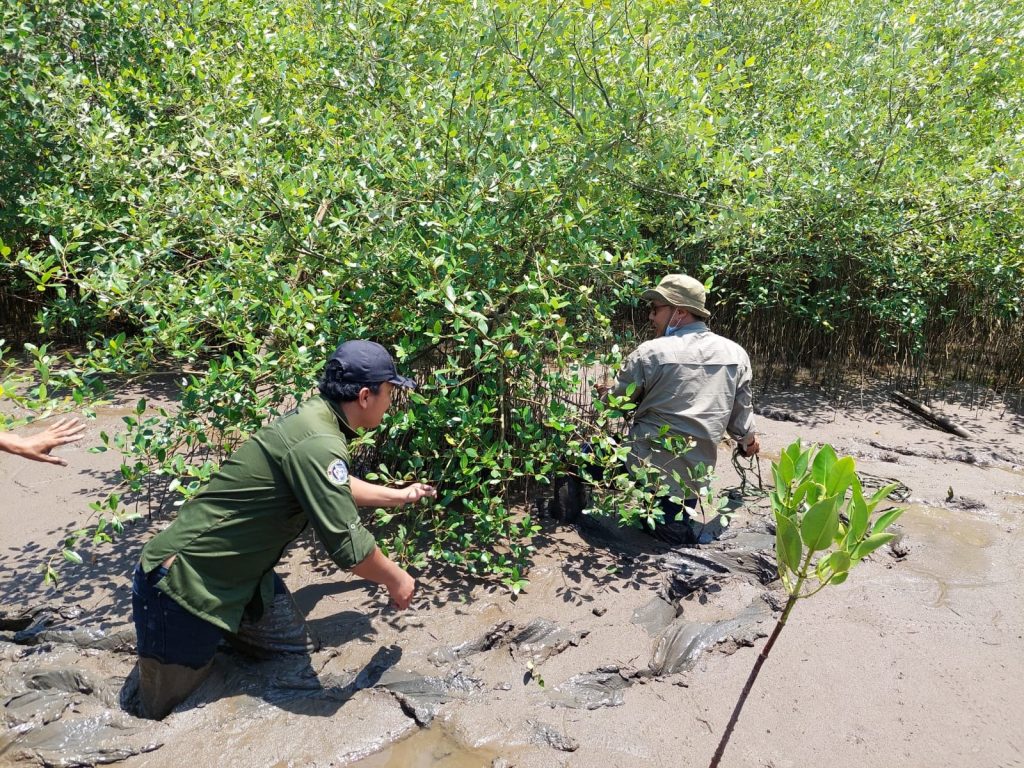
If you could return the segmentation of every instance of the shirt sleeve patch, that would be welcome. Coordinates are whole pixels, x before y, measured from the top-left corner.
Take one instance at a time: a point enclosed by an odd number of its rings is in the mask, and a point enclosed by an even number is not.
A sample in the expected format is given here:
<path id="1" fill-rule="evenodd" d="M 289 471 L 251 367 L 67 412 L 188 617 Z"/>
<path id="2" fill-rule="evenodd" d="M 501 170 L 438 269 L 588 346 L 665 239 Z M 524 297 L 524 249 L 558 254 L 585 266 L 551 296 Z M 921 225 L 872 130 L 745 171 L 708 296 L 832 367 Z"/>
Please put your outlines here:
<path id="1" fill-rule="evenodd" d="M 337 459 L 331 463 L 327 469 L 327 476 L 332 483 L 339 486 L 349 483 L 349 471 L 345 462 L 341 459 Z"/>

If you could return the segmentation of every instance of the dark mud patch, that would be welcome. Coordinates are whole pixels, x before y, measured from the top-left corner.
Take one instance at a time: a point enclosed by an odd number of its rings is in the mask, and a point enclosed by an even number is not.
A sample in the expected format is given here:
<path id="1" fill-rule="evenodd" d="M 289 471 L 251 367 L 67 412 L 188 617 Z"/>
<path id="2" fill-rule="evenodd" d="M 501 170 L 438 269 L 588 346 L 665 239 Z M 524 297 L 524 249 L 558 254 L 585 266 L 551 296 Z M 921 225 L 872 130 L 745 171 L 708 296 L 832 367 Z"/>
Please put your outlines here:
<path id="1" fill-rule="evenodd" d="M 61 719 L 19 734 L 8 743 L 9 735 L 0 737 L 0 757 L 12 764 L 19 762 L 33 763 L 53 768 L 71 768 L 118 762 L 132 756 L 157 749 L 162 742 L 153 740 L 151 724 L 139 720 L 121 712 L 108 711 L 72 720 Z"/>
<path id="2" fill-rule="evenodd" d="M 621 671 L 614 666 L 575 676 L 550 691 L 546 698 L 551 707 L 563 707 L 573 709 L 592 710 L 604 707 L 617 707 L 624 703 L 623 691 L 632 685 L 638 673 L 627 671 Z"/>
<path id="3" fill-rule="evenodd" d="M 695 594 L 720 591 L 728 581 L 764 585 L 771 584 L 777 577 L 777 566 L 774 553 L 774 534 L 752 530 L 745 530 L 738 532 L 730 532 L 721 539 L 709 545 L 691 549 L 680 548 L 656 557 L 656 562 L 670 573 L 668 597 L 674 601 Z"/>
<path id="4" fill-rule="evenodd" d="M 413 672 L 388 671 L 380 679 L 379 686 L 393 692 L 406 714 L 414 719 L 420 726 L 426 726 L 431 723 L 441 706 L 454 699 L 465 699 L 483 689 L 483 683 L 465 670 L 457 669 L 450 672 L 445 677 L 426 676 Z"/>
<path id="5" fill-rule="evenodd" d="M 763 599 L 755 599 L 736 616 L 711 623 L 688 620 L 685 615 L 675 620 L 663 633 L 658 641 L 650 663 L 651 674 L 658 677 L 688 670 L 692 668 L 700 654 L 710 648 L 720 645 L 728 652 L 753 645 L 754 641 L 767 636 L 767 625 L 771 617 L 771 609 Z"/>
<path id="6" fill-rule="evenodd" d="M 90 626 L 80 621 L 82 614 L 80 609 L 72 607 L 54 608 L 42 606 L 16 614 L 0 614 L 0 639 L 19 645 L 29 646 L 43 644 L 65 645 L 84 650 L 88 649 L 110 651 L 134 652 L 135 636 L 132 628 L 123 624 L 117 625 L 102 623 Z"/>
<path id="7" fill-rule="evenodd" d="M 102 669 L 94 671 L 84 669 L 73 653 L 41 653 L 33 649 L 7 672 L 2 684 L 3 717 L 8 730 L 0 739 L 0 762 L 7 764 L 25 763 L 60 767 L 95 765 L 120 761 L 130 756 L 157 749 L 162 743 L 153 733 L 152 723 L 136 718 L 118 709 L 118 691 L 124 679 L 114 675 L 104 675 Z"/>
<path id="8" fill-rule="evenodd" d="M 657 595 L 647 603 L 635 609 L 631 621 L 644 628 L 650 635 L 655 636 L 659 634 L 676 618 L 677 610 L 676 605 Z"/>
<path id="9" fill-rule="evenodd" d="M 33 626 L 15 634 L 12 639 L 14 643 L 22 645 L 52 644 L 73 646 L 83 650 L 99 650 L 132 653 L 135 649 L 135 632 L 129 629 L 113 629 L 101 627 L 91 627 L 72 629 L 48 629 L 46 625 L 34 624 Z"/>
<path id="10" fill-rule="evenodd" d="M 797 424 L 802 424 L 806 422 L 792 411 L 787 409 L 768 406 L 762 407 L 754 407 L 755 414 L 777 421 L 789 422 Z"/>
<path id="11" fill-rule="evenodd" d="M 509 620 L 496 625 L 481 636 L 455 646 L 446 646 L 433 650 L 428 657 L 435 666 L 443 666 L 492 649 L 502 644 L 515 629 L 515 625 Z"/>
<path id="12" fill-rule="evenodd" d="M 431 651 L 428 658 L 434 666 L 445 666 L 500 647 L 507 647 L 514 660 L 538 664 L 570 647 L 578 646 L 580 642 L 589 633 L 570 631 L 545 618 L 537 618 L 518 630 L 512 622 L 501 622 L 476 639 L 454 646 L 444 646 Z"/>
<path id="13" fill-rule="evenodd" d="M 33 622 L 35 617 L 40 609 L 35 609 L 26 611 L 12 612 L 0 610 L 0 632 L 17 632 L 28 628 Z"/>
<path id="14" fill-rule="evenodd" d="M 530 721 L 529 725 L 533 728 L 533 743 L 546 745 L 563 752 L 575 752 L 580 746 L 578 741 L 551 725 L 540 721 Z"/>
<path id="15" fill-rule="evenodd" d="M 875 440 L 869 440 L 868 445 L 886 453 L 922 458 L 933 460 L 955 462 L 984 467 L 997 467 L 1015 470 L 1019 470 L 1023 464 L 1021 457 L 990 449 L 974 447 L 958 449 L 949 452 L 911 448 L 903 445 L 888 445 Z"/>
<path id="16" fill-rule="evenodd" d="M 137 683 L 132 658 L 100 650 L 43 644 L 27 647 L 4 645 L 19 652 L 5 655 L 10 661 L 0 687 L 3 720 L 8 729 L 0 739 L 0 764 L 20 763 L 53 766 L 95 765 L 119 761 L 160 747 L 167 726 L 130 715 Z M 179 714 L 223 700 L 234 700 L 227 722 L 238 718 L 260 720 L 271 707 L 302 716 L 331 717 L 360 690 L 375 687 L 402 656 L 400 649 L 392 646 L 381 648 L 362 669 L 338 674 L 320 673 L 337 652 L 307 656 L 289 653 L 270 660 L 248 660 L 230 652 L 217 655 L 211 676 L 174 711 Z M 421 699 L 432 691 L 438 701 L 451 698 L 451 691 L 460 689 L 456 680 L 441 680 L 433 691 L 428 680 L 419 692 Z M 428 703 L 417 702 L 420 709 L 429 709 Z"/>
<path id="17" fill-rule="evenodd" d="M 544 618 L 538 618 L 531 622 L 520 632 L 513 637 L 509 646 L 512 657 L 518 661 L 527 661 L 538 664 L 549 658 L 562 652 L 568 648 L 578 646 L 580 642 L 588 633 L 567 630 Z"/>

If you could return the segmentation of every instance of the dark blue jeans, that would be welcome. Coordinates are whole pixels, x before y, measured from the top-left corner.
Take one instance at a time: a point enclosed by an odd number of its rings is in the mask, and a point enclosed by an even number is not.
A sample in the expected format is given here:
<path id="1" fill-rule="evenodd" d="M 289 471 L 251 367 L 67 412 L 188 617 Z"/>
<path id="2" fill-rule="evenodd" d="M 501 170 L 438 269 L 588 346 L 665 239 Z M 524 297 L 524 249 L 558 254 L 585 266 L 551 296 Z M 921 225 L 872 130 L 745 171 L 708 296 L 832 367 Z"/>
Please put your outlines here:
<path id="1" fill-rule="evenodd" d="M 134 572 L 132 601 L 133 615 L 137 636 L 137 652 L 140 657 L 151 658 L 165 664 L 176 664 L 199 670 L 212 660 L 224 633 L 220 628 L 190 613 L 155 585 L 168 573 L 163 565 L 146 574 L 140 564 Z"/>

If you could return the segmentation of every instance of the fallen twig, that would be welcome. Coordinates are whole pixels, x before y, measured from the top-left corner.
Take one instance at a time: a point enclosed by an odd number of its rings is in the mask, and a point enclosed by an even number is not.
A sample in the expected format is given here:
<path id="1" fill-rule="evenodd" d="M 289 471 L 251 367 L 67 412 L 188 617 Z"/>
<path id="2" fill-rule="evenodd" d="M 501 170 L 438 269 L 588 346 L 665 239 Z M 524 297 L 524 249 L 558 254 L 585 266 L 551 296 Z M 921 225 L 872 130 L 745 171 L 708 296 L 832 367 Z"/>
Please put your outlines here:
<path id="1" fill-rule="evenodd" d="M 890 392 L 890 396 L 899 403 L 941 429 L 965 438 L 973 438 L 972 433 L 950 419 L 937 413 L 927 406 L 898 391 L 894 390 Z"/>

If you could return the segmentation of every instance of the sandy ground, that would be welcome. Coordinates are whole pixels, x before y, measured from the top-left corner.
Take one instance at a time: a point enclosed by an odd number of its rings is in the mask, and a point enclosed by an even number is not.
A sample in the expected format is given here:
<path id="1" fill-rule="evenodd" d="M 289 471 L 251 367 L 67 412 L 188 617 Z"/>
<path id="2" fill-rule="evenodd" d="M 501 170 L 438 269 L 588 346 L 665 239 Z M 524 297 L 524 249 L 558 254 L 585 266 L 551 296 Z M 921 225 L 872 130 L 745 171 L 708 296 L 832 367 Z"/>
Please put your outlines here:
<path id="1" fill-rule="evenodd" d="M 120 761 L 126 766 L 236 765 L 257 766 L 704 766 L 710 759 L 749 671 L 778 614 L 779 583 L 765 583 L 765 554 L 772 556 L 764 498 L 748 494 L 729 533 L 695 551 L 675 552 L 641 534 L 616 533 L 596 524 L 545 529 L 527 591 L 519 596 L 437 571 L 423 575 L 416 609 L 399 614 L 387 608 L 385 596 L 366 583 L 335 571 L 307 545 L 296 546 L 279 568 L 323 647 L 311 656 L 256 662 L 228 653 L 219 656 L 212 680 L 162 723 L 135 720 L 117 705 L 132 662 L 129 576 L 141 545 L 159 522 L 135 524 L 116 547 L 99 546 L 84 566 L 66 566 L 62 590 L 44 589 L 39 570 L 65 534 L 89 520 L 88 505 L 116 480 L 117 456 L 86 453 L 102 429 L 114 431 L 133 399 L 103 409 L 81 445 L 62 449 L 71 466 L 53 467 L 0 455 L 0 609 L 9 616 L 39 610 L 26 632 L 0 631 L 0 697 L 5 719 L 0 737 L 0 764 L 70 765 Z M 763 476 L 770 481 L 769 460 L 798 435 L 857 457 L 860 471 L 905 483 L 912 495 L 901 525 L 904 557 L 886 548 L 854 570 L 847 582 L 798 605 L 763 669 L 722 762 L 726 766 L 798 767 L 827 761 L 860 766 L 1024 766 L 1024 567 L 1021 556 L 1024 497 L 1024 418 L 1017 404 L 949 397 L 931 403 L 973 431 L 974 440 L 947 435 L 891 404 L 880 388 L 852 389 L 830 399 L 811 388 L 763 393 L 758 403 L 776 418 L 760 416 Z M 722 489 L 738 486 L 723 445 L 719 468 Z"/>

